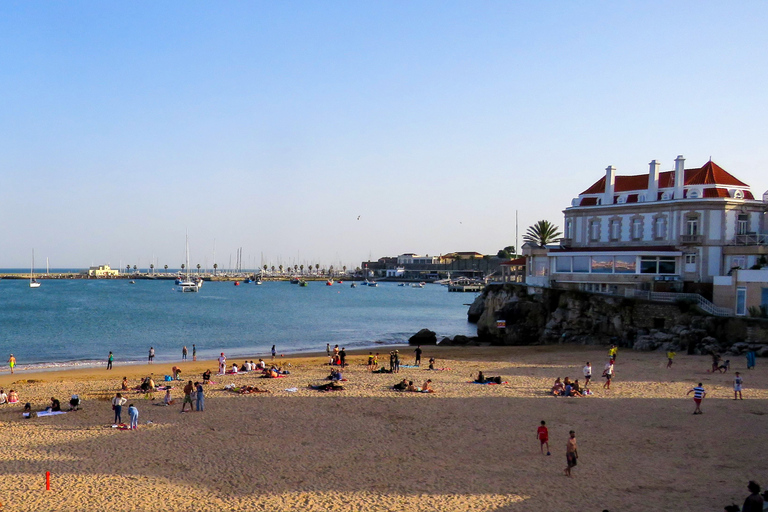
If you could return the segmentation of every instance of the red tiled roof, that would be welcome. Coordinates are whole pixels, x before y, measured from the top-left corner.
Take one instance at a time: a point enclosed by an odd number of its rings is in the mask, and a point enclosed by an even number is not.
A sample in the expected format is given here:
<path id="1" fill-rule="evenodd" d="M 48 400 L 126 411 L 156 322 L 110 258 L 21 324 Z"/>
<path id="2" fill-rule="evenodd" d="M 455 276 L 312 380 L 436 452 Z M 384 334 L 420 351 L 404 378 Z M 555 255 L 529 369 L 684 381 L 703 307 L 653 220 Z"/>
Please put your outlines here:
<path id="1" fill-rule="evenodd" d="M 749 186 L 739 180 L 710 160 L 702 168 L 686 169 L 684 182 L 685 186 L 712 184 L 746 187 Z M 649 173 L 637 175 L 623 176 L 616 176 L 615 181 L 614 192 L 623 192 L 648 189 Z M 660 173 L 659 180 L 659 188 L 669 188 L 674 187 L 674 171 L 665 171 Z M 581 194 L 598 194 L 605 192 L 605 175 L 596 182 Z"/>
<path id="2" fill-rule="evenodd" d="M 499 265 L 510 266 L 525 266 L 526 264 L 526 259 L 525 257 L 522 257 L 508 261 L 504 262 L 503 262 Z"/>
<path id="3" fill-rule="evenodd" d="M 730 196 L 727 190 L 722 188 L 708 188 L 703 190 L 703 198 L 729 198 Z"/>
<path id="4" fill-rule="evenodd" d="M 597 198 L 593 197 L 588 197 L 586 198 L 582 198 L 580 203 L 579 206 L 595 206 L 597 203 Z"/>

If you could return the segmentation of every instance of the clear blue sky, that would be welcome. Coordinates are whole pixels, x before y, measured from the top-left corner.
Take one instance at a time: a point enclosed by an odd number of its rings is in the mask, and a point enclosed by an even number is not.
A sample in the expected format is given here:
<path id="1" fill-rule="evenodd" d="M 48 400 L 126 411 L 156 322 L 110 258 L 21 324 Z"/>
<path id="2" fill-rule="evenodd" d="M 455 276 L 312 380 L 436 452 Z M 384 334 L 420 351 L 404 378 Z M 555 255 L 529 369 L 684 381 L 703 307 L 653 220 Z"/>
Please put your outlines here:
<path id="1" fill-rule="evenodd" d="M 184 232 L 189 231 L 192 264 L 213 265 L 214 238 L 218 265 L 227 266 L 237 247 L 243 247 L 245 264 L 311 263 L 356 266 L 364 259 L 409 252 L 436 254 L 462 250 L 492 253 L 514 242 L 514 212 L 520 211 L 520 231 L 541 218 L 562 224 L 562 209 L 614 164 L 619 174 L 647 172 L 647 163 L 655 157 L 671 170 L 675 156 L 683 153 L 690 168 L 702 165 L 710 158 L 750 185 L 757 197 L 768 188 L 768 147 L 765 143 L 768 96 L 768 2 L 751 2 L 19 2 L 0 2 L 0 267 L 26 267 L 34 246 L 39 264 L 48 256 L 55 267 L 98 264 L 179 265 L 184 258 Z"/>

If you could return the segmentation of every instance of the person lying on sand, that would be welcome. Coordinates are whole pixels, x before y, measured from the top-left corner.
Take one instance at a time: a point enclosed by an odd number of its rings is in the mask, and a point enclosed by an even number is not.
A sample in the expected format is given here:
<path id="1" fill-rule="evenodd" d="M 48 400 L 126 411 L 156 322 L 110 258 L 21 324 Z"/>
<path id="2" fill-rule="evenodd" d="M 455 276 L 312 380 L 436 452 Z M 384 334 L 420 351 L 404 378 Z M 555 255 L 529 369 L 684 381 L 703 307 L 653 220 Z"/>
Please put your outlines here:
<path id="1" fill-rule="evenodd" d="M 481 384 L 492 383 L 499 384 L 503 383 L 500 376 L 492 377 L 488 377 L 484 376 L 483 372 L 480 371 L 477 378 L 474 382 Z"/>
<path id="2" fill-rule="evenodd" d="M 344 386 L 336 382 L 330 382 L 326 384 L 316 385 L 307 385 L 311 389 L 321 391 L 339 391 L 344 390 Z"/>
<path id="3" fill-rule="evenodd" d="M 403 380 L 393 386 L 392 389 L 396 391 L 405 391 L 408 387 L 408 383 L 407 379 L 403 379 Z"/>
<path id="4" fill-rule="evenodd" d="M 269 393 L 272 391 L 264 389 L 261 389 L 255 386 L 251 386 L 247 385 L 240 388 L 238 392 L 241 394 L 262 393 Z"/>

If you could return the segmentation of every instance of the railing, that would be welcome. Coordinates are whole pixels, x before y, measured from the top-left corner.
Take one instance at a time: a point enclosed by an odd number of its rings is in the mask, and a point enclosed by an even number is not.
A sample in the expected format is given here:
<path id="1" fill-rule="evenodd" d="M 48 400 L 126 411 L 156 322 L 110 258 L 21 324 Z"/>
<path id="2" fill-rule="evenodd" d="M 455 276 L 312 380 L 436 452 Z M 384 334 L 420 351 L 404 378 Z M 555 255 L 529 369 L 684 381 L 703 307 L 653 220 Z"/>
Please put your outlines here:
<path id="1" fill-rule="evenodd" d="M 690 301 L 697 305 L 702 311 L 715 316 L 733 316 L 733 311 L 727 308 L 717 306 L 699 294 L 687 293 L 657 292 L 644 291 L 632 289 L 625 289 L 625 297 L 646 299 L 647 300 L 672 303 L 680 301 Z"/>
<path id="2" fill-rule="evenodd" d="M 768 234 L 762 233 L 747 233 L 743 234 L 738 234 L 734 236 L 733 243 L 735 245 L 768 245 Z"/>
<path id="3" fill-rule="evenodd" d="M 701 244 L 702 242 L 702 235 L 680 235 L 680 242 L 684 244 Z"/>
<path id="4" fill-rule="evenodd" d="M 569 238 L 560 238 L 559 241 L 561 246 L 567 248 L 572 246 L 573 239 L 568 237 Z"/>

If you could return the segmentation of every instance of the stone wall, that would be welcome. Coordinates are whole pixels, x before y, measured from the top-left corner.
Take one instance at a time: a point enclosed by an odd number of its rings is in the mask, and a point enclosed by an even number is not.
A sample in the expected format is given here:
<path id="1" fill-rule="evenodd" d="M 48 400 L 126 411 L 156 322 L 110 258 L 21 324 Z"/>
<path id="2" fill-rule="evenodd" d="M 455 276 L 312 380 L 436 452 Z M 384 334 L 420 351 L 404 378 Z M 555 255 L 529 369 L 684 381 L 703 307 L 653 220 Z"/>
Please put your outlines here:
<path id="1" fill-rule="evenodd" d="M 713 351 L 722 354 L 740 354 L 748 350 L 754 350 L 761 356 L 768 356 L 768 320 L 738 317 L 715 317 L 707 315 L 689 302 L 669 303 L 657 303 L 570 290 L 541 289 L 535 294 L 529 294 L 527 286 L 508 283 L 501 285 L 489 285 L 470 307 L 468 314 L 469 321 L 477 323 L 480 341 L 501 345 L 528 345 L 561 343 L 598 344 L 614 343 L 639 350 L 665 350 L 670 349 L 696 354 L 705 354 Z M 507 327 L 499 329 L 497 320 L 504 320 Z"/>

